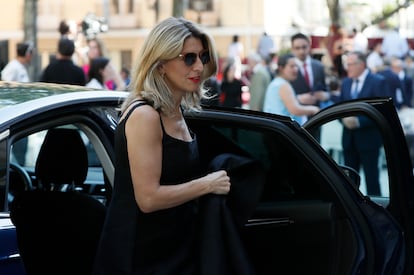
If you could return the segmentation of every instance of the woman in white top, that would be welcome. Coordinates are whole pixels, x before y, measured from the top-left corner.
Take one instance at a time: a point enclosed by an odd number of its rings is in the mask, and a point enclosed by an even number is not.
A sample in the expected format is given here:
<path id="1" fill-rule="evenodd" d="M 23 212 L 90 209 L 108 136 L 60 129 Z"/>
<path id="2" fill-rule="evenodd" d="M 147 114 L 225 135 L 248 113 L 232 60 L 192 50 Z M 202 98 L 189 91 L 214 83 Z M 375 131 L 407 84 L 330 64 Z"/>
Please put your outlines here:
<path id="1" fill-rule="evenodd" d="M 301 124 L 302 124 L 306 121 L 306 117 L 313 115 L 319 111 L 319 107 L 312 105 L 302 105 L 299 101 L 295 92 L 289 81 L 296 80 L 298 69 L 295 58 L 292 54 L 287 54 L 279 57 L 278 62 L 277 77 L 271 82 L 267 88 L 264 101 L 264 106 L 263 108 L 264 112 L 272 113 L 291 117 Z"/>

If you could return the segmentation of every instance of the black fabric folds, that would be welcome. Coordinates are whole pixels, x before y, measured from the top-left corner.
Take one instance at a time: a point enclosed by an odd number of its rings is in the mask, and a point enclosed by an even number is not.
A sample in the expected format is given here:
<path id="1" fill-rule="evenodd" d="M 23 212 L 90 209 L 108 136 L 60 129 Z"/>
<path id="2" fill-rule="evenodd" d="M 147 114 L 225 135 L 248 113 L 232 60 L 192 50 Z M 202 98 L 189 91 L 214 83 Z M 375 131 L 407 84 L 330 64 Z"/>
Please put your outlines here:
<path id="1" fill-rule="evenodd" d="M 210 194 L 200 198 L 199 211 L 200 222 L 199 226 L 200 248 L 200 274 L 205 275 L 214 274 L 218 275 L 225 274 L 249 275 L 256 274 L 245 250 L 242 240 L 240 238 L 240 231 L 245 223 L 252 214 L 260 198 L 265 180 L 263 169 L 259 162 L 246 157 L 230 154 L 222 154 L 213 159 L 210 165 L 210 170 L 215 171 L 223 169 L 227 171 L 231 181 L 231 190 L 227 196 Z"/>

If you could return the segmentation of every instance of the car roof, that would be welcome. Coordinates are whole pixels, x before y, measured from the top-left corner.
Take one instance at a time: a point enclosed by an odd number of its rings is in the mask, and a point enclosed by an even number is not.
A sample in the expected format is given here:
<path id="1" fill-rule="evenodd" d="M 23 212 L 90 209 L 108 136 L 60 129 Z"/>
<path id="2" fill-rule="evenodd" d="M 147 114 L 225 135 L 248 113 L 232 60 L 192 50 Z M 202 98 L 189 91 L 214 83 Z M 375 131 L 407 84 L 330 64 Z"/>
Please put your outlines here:
<path id="1" fill-rule="evenodd" d="M 78 86 L 55 84 L 33 83 L 28 84 L 4 82 L 0 82 L 0 128 L 8 127 L 4 124 L 12 123 L 12 121 L 21 120 L 45 111 L 55 109 L 66 106 L 74 106 L 78 104 L 92 103 L 108 101 L 114 101 L 121 102 L 128 94 L 129 92 L 111 91 L 88 89 L 82 86 Z"/>
<path id="2" fill-rule="evenodd" d="M 45 97 L 53 95 L 66 93 L 71 92 L 91 91 L 92 89 L 81 86 L 61 84 L 49 83 L 34 82 L 30 83 L 10 82 L 6 81 L 0 81 L 0 109 L 9 106 L 18 104 L 26 101 Z"/>

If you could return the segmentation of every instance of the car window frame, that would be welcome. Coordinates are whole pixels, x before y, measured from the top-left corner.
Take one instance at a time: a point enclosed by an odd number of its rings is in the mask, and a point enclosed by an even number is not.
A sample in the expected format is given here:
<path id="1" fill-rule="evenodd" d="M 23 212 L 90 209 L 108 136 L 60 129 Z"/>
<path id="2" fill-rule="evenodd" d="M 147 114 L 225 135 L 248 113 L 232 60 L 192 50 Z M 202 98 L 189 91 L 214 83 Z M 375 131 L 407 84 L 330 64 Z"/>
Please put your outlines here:
<path id="1" fill-rule="evenodd" d="M 389 193 L 388 204 L 384 207 L 397 222 L 404 232 L 405 238 L 405 249 L 406 255 L 405 272 L 412 273 L 414 270 L 414 265 L 411 260 L 414 255 L 414 218 L 414 182 L 413 170 L 403 129 L 391 98 L 374 98 L 370 99 L 361 99 L 348 102 L 339 103 L 322 110 L 304 124 L 303 128 L 310 133 L 325 123 L 343 117 L 358 115 L 365 115 L 376 122 L 382 136 L 384 150 L 387 162 L 389 182 Z M 366 196 L 365 200 L 371 200 L 371 198 Z"/>

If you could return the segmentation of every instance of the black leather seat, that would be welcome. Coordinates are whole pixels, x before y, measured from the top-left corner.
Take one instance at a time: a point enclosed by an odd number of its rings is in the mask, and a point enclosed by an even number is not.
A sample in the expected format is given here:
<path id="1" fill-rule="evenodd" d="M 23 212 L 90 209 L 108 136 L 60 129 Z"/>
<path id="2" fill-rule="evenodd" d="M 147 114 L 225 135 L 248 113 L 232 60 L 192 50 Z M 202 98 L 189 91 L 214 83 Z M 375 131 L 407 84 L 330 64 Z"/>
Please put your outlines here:
<path id="1" fill-rule="evenodd" d="M 36 166 L 36 174 L 42 185 L 48 188 L 22 192 L 16 196 L 11 205 L 10 214 L 12 222 L 15 225 L 19 251 L 28 275 L 39 274 L 46 275 L 50 274 L 73 275 L 91 274 L 94 260 L 106 212 L 106 207 L 93 197 L 78 192 L 73 189 L 63 193 L 59 186 L 66 185 L 79 184 L 85 179 L 87 171 L 87 158 L 84 154 L 85 147 L 77 131 L 70 129 L 52 129 L 47 135 L 40 151 Z"/>

